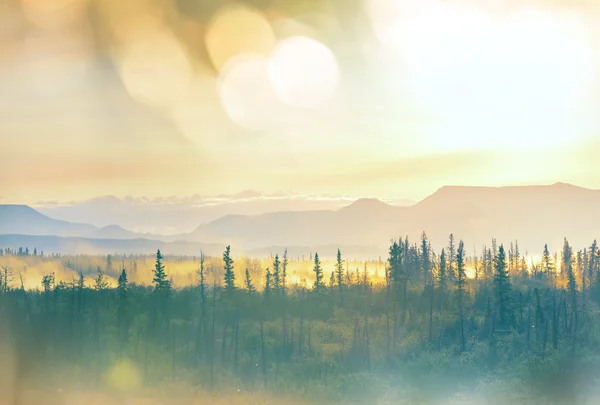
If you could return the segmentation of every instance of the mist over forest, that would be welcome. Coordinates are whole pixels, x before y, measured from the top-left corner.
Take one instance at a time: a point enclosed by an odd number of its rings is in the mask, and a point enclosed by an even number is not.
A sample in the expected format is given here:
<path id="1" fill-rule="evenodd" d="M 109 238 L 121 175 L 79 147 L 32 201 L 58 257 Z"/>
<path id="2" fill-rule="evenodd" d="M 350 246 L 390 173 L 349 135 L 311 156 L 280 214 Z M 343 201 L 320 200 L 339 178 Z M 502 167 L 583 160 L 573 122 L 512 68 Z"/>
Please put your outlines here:
<path id="1" fill-rule="evenodd" d="M 317 251 L 309 257 L 289 257 L 287 250 L 266 258 L 235 257 L 228 245 L 220 256 L 189 257 L 166 255 L 110 255 L 102 256 L 46 254 L 30 247 L 2 250 L 0 286 L 4 381 L 10 386 L 0 396 L 4 404 L 35 403 L 50 395 L 59 403 L 78 403 L 88 397 L 105 404 L 111 401 L 183 401 L 187 403 L 280 403 L 342 403 L 415 404 L 471 403 L 592 404 L 598 400 L 597 382 L 600 377 L 599 337 L 600 301 L 600 252 L 596 241 L 582 248 L 572 247 L 566 238 L 561 251 L 551 252 L 545 244 L 540 260 L 527 261 L 516 240 L 505 245 L 494 240 L 478 254 L 468 252 L 463 241 L 451 234 L 446 246 L 435 252 L 424 232 L 419 240 L 393 239 L 383 260 L 359 261 L 345 258 L 339 249 L 335 260 L 321 260 Z"/>

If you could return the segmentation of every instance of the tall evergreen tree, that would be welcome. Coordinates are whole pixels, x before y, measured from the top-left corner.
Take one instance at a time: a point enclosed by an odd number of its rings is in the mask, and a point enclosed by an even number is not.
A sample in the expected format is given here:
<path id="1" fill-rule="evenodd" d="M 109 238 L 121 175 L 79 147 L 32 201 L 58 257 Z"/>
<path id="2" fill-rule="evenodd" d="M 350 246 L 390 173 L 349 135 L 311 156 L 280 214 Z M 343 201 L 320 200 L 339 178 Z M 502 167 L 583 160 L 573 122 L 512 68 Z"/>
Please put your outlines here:
<path id="1" fill-rule="evenodd" d="M 276 254 L 275 259 L 273 263 L 273 289 L 280 292 L 281 286 L 280 261 L 278 255 L 279 254 Z"/>
<path id="2" fill-rule="evenodd" d="M 344 284 L 343 267 L 344 261 L 341 255 L 340 249 L 338 249 L 337 252 L 335 268 L 335 275 L 334 282 L 337 282 L 337 285 L 341 303 L 343 304 L 343 290 Z"/>
<path id="3" fill-rule="evenodd" d="M 272 277 L 269 266 L 266 270 L 265 281 L 265 287 L 263 292 L 265 296 L 265 297 L 269 297 L 271 293 L 272 287 Z"/>
<path id="4" fill-rule="evenodd" d="M 108 288 L 109 287 L 109 283 L 100 267 L 98 265 L 97 269 L 95 281 L 94 288 L 97 291 L 102 291 Z"/>
<path id="5" fill-rule="evenodd" d="M 119 341 L 120 339 L 121 352 L 124 351 L 122 347 L 126 342 L 129 329 L 128 326 L 128 318 L 127 314 L 128 308 L 128 286 L 127 273 L 124 267 L 118 279 L 117 291 L 118 297 L 118 309 L 117 314 L 118 318 L 117 322 Z"/>
<path id="6" fill-rule="evenodd" d="M 337 284 L 335 275 L 335 271 L 332 271 L 330 274 L 329 282 L 329 286 L 332 292 L 336 289 Z"/>
<path id="7" fill-rule="evenodd" d="M 317 252 L 315 252 L 314 259 L 314 264 L 313 271 L 315 274 L 314 290 L 316 291 L 320 291 L 322 290 L 324 286 L 323 279 L 323 271 L 321 267 L 321 263 Z"/>
<path id="8" fill-rule="evenodd" d="M 456 275 L 455 272 L 456 250 L 453 233 L 449 235 L 448 251 L 447 264 L 448 264 L 447 269 L 447 275 L 450 280 L 454 280 Z"/>
<path id="9" fill-rule="evenodd" d="M 284 296 L 286 295 L 287 281 L 287 275 L 288 257 L 287 248 L 285 248 L 283 258 L 282 264 L 281 281 L 281 285 L 282 295 Z"/>
<path id="10" fill-rule="evenodd" d="M 500 318 L 500 325 L 504 327 L 510 327 L 510 317 L 511 305 L 510 298 L 511 286 L 509 273 L 507 269 L 504 246 L 501 244 L 498 250 L 498 253 L 495 259 L 494 290 L 498 314 Z"/>
<path id="11" fill-rule="evenodd" d="M 123 268 L 121 273 L 118 279 L 117 291 L 120 299 L 125 299 L 127 294 L 128 286 L 127 274 L 125 268 Z"/>
<path id="12" fill-rule="evenodd" d="M 573 264 L 574 260 L 573 251 L 566 238 L 564 238 L 564 242 L 563 247 L 561 259 L 561 278 L 566 278 L 569 282 L 572 272 L 573 274 Z M 574 279 L 574 274 L 573 277 Z"/>
<path id="13" fill-rule="evenodd" d="M 545 243 L 542 255 L 542 271 L 545 276 L 551 279 L 553 279 L 555 274 L 554 273 L 554 267 L 551 255 L 550 254 L 547 243 L 546 245 Z"/>
<path id="14" fill-rule="evenodd" d="M 198 287 L 203 310 L 204 310 L 206 301 L 206 285 L 205 262 L 205 256 L 202 250 L 200 254 L 200 259 L 199 268 L 197 272 L 198 280 Z"/>
<path id="15" fill-rule="evenodd" d="M 447 263 L 446 258 L 445 249 L 443 248 L 440 255 L 439 267 L 438 276 L 438 282 L 440 291 L 443 295 L 446 289 L 447 283 Z"/>
<path id="16" fill-rule="evenodd" d="M 456 289 L 457 303 L 459 315 L 460 339 L 460 346 L 463 353 L 466 349 L 466 343 L 464 325 L 464 303 L 466 291 L 465 255 L 464 254 L 464 244 L 462 240 L 460 240 L 456 258 L 457 271 L 455 285 L 456 283 Z"/>
<path id="17" fill-rule="evenodd" d="M 422 268 L 424 286 L 426 286 L 430 277 L 431 269 L 430 247 L 429 244 L 426 233 L 423 231 L 421 238 L 421 260 L 420 260 Z"/>
<path id="18" fill-rule="evenodd" d="M 589 249 L 588 258 L 587 279 L 590 286 L 593 284 L 598 270 L 598 249 L 597 242 L 595 239 Z"/>
<path id="19" fill-rule="evenodd" d="M 234 262 L 231 256 L 230 245 L 228 245 L 225 250 L 223 254 L 224 270 L 224 283 L 226 292 L 231 292 L 235 290 L 235 276 L 233 264 Z"/>
<path id="20" fill-rule="evenodd" d="M 166 293 L 170 291 L 171 286 L 167 275 L 165 271 L 165 267 L 163 263 L 163 257 L 159 249 L 158 251 L 157 249 L 155 266 L 153 272 L 154 291 L 158 293 Z"/>
<path id="21" fill-rule="evenodd" d="M 247 292 L 250 293 L 254 293 L 256 290 L 252 282 L 251 276 L 248 268 L 246 268 L 245 275 L 245 287 Z"/>

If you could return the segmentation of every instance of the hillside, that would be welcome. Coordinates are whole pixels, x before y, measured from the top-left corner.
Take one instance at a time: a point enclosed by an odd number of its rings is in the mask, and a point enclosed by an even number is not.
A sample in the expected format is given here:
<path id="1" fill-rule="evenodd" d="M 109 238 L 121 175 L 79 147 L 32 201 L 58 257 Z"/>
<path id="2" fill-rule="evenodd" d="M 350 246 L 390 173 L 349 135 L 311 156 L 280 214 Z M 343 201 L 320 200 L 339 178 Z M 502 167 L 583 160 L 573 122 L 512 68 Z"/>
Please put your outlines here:
<path id="1" fill-rule="evenodd" d="M 467 246 L 479 247 L 490 242 L 492 237 L 507 243 L 517 238 L 523 250 L 538 252 L 546 241 L 552 248 L 559 249 L 564 237 L 568 237 L 575 244 L 586 245 L 600 235 L 600 218 L 596 213 L 600 203 L 600 191 L 588 189 L 561 183 L 547 186 L 493 187 L 444 187 L 414 206 L 404 207 L 394 207 L 375 200 L 359 200 L 347 207 L 334 211 L 282 212 L 253 216 L 228 216 L 199 227 L 188 238 L 197 241 L 230 241 L 248 248 L 275 245 L 325 245 L 334 244 L 354 246 L 385 246 L 391 238 L 408 235 L 413 241 L 419 238 L 422 232 L 426 231 L 435 250 L 446 244 L 449 233 L 465 240 Z"/>
<path id="2" fill-rule="evenodd" d="M 40 235 L 73 236 L 80 236 L 93 233 L 98 230 L 95 226 L 87 224 L 69 222 L 50 218 L 44 215 L 30 207 L 25 205 L 0 205 L 0 234 L 17 234 Z"/>
<path id="3" fill-rule="evenodd" d="M 505 244 L 518 239 L 522 251 L 539 253 L 544 243 L 548 243 L 551 249 L 560 249 L 564 236 L 577 245 L 588 245 L 600 235 L 600 217 L 596 214 L 600 203 L 600 192 L 562 183 L 546 186 L 482 187 L 445 186 L 413 206 L 392 206 L 375 199 L 360 199 L 345 207 L 335 210 L 280 211 L 254 215 L 228 215 L 198 227 L 192 233 L 173 235 L 139 234 L 114 225 L 98 229 L 92 225 L 55 220 L 44 215 L 27 206 L 0 205 L 0 234 L 46 235 L 111 240 L 150 240 L 174 243 L 182 241 L 223 246 L 229 244 L 245 251 L 265 252 L 268 246 L 297 246 L 309 252 L 319 246 L 350 246 L 351 251 L 360 254 L 385 248 L 393 237 L 408 236 L 415 242 L 425 230 L 434 249 L 439 251 L 446 243 L 450 233 L 464 240 L 470 251 L 485 244 L 489 245 L 492 237 Z M 127 243 L 127 249 L 145 246 Z"/>

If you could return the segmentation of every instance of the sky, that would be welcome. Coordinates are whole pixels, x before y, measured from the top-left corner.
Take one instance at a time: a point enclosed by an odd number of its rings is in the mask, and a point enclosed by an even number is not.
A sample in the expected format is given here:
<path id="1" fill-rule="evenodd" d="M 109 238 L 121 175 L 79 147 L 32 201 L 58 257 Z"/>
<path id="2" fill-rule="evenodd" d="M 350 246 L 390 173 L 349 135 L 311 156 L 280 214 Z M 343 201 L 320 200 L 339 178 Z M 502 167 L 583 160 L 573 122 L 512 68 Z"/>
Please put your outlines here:
<path id="1" fill-rule="evenodd" d="M 77 201 L 104 195 L 150 197 L 233 194 L 250 189 L 268 193 L 283 190 L 301 194 L 421 199 L 444 185 L 510 185 L 568 183 L 600 189 L 600 29 L 600 7 L 595 1 L 471 0 L 270 0 L 201 2 L 190 0 L 2 0 L 0 10 L 0 203 L 34 203 L 40 201 Z"/>

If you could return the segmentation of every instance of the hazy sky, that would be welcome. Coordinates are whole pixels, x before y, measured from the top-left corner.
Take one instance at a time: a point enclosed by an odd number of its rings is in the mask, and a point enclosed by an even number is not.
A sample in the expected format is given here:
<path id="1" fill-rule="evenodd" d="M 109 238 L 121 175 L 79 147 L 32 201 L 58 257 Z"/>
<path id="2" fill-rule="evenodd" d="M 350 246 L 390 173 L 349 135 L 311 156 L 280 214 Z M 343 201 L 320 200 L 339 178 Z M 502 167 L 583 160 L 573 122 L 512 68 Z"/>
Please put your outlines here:
<path id="1" fill-rule="evenodd" d="M 567 182 L 600 189 L 600 8 L 596 1 L 368 0 L 258 0 L 245 2 L 174 0 L 5 0 L 0 3 L 0 190 L 1 202 L 30 203 L 41 200 L 78 200 L 107 194 L 155 197 L 177 195 L 234 193 L 249 189 L 264 191 L 291 190 L 300 193 L 409 198 L 422 198 L 444 184 L 493 185 Z"/>

